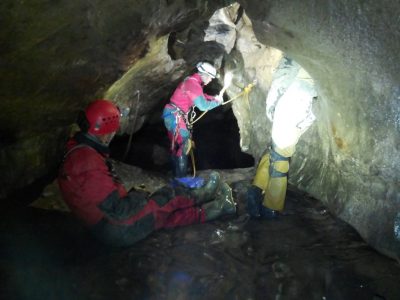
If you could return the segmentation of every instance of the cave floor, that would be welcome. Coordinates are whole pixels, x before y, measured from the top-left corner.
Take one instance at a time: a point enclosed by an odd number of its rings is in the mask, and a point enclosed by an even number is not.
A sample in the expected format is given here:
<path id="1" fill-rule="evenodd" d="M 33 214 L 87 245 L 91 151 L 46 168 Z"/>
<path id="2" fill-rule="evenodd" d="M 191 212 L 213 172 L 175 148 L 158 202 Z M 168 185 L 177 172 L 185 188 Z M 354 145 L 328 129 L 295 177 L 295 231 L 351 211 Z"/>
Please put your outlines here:
<path id="1" fill-rule="evenodd" d="M 2 213 L 0 224 L 1 253 L 0 260 L 0 299 L 7 299 L 321 299 L 400 299 L 400 267 L 398 263 L 378 253 L 368 246 L 350 226 L 332 217 L 320 203 L 300 192 L 289 189 L 285 214 L 274 220 L 249 220 L 243 210 L 243 193 L 246 183 L 237 182 L 233 184 L 235 196 L 239 205 L 239 216 L 204 224 L 157 232 L 132 247 L 120 249 L 106 247 L 93 240 L 86 230 L 82 227 L 67 213 L 28 207 L 17 212 Z"/>

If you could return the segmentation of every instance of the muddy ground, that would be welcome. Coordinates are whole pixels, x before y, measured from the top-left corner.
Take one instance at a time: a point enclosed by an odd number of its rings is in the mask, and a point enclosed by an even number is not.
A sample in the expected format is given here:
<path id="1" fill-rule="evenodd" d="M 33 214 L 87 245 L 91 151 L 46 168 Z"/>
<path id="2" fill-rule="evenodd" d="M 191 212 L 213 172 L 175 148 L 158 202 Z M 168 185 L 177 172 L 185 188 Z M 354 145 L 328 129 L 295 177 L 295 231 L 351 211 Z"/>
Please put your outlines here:
<path id="1" fill-rule="evenodd" d="M 213 222 L 157 232 L 133 246 L 126 248 L 110 248 L 99 243 L 66 211 L 33 207 L 3 210 L 0 222 L 1 255 L 0 260 L 1 276 L 0 299 L 105 299 L 317 299 L 400 299 L 400 267 L 398 263 L 378 253 L 367 245 L 351 227 L 330 215 L 326 208 L 316 200 L 290 187 L 284 214 L 274 220 L 253 220 L 248 218 L 244 204 L 244 193 L 249 183 L 250 170 L 239 172 L 230 171 L 222 176 L 231 183 L 239 208 L 238 215 Z"/>

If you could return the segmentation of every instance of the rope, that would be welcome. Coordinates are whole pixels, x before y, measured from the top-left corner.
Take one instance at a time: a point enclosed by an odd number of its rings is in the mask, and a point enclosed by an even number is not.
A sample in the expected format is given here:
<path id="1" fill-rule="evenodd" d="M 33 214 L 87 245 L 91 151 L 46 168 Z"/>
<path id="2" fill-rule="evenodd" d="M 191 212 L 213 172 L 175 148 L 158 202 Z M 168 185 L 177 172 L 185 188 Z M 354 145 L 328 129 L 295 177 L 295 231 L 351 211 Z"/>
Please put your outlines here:
<path id="1" fill-rule="evenodd" d="M 193 170 L 193 178 L 195 177 L 196 173 L 196 169 L 194 153 L 193 148 L 194 150 L 195 146 L 193 140 L 190 138 L 188 141 L 188 148 L 185 152 L 186 155 L 190 155 L 191 159 L 192 166 Z"/>
<path id="2" fill-rule="evenodd" d="M 192 164 L 193 172 L 193 178 L 196 177 L 196 170 L 195 159 L 193 149 L 190 150 L 190 155 Z"/>
<path id="3" fill-rule="evenodd" d="M 243 90 L 243 91 L 239 93 L 229 100 L 225 102 L 224 102 L 220 105 L 225 105 L 242 96 L 243 95 L 245 96 L 248 101 L 248 95 L 254 86 L 255 86 L 256 82 L 254 81 L 246 86 Z M 207 110 L 203 112 L 198 118 L 191 122 L 189 122 L 190 127 L 191 126 L 203 117 L 209 110 Z"/>
<path id="4" fill-rule="evenodd" d="M 225 105 L 229 103 L 243 95 L 245 95 L 247 98 L 248 100 L 248 95 L 252 89 L 255 85 L 256 83 L 255 82 L 248 84 L 243 90 L 243 91 L 235 96 L 229 100 L 225 102 L 222 103 L 222 105 Z"/>
<path id="5" fill-rule="evenodd" d="M 125 161 L 128 153 L 131 147 L 132 139 L 135 127 L 137 117 L 139 109 L 140 101 L 140 90 L 137 90 L 137 100 L 136 107 L 132 124 L 132 131 L 130 134 L 128 142 L 127 147 L 123 156 L 122 162 L 123 161 Z M 132 100 L 132 104 L 133 106 L 133 102 Z"/>

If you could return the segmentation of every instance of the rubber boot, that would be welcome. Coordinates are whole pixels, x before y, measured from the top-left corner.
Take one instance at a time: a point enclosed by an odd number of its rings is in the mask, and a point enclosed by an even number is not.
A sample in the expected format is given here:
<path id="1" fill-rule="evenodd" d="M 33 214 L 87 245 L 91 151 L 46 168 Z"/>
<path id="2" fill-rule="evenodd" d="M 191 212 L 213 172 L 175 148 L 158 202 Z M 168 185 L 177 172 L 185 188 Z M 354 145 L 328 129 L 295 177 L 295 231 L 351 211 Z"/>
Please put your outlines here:
<path id="1" fill-rule="evenodd" d="M 248 188 L 247 193 L 247 211 L 250 216 L 251 217 L 257 219 L 272 219 L 276 218 L 280 214 L 276 211 L 264 206 L 262 203 L 264 198 L 263 191 L 258 187 L 254 185 L 252 185 Z"/>
<path id="2" fill-rule="evenodd" d="M 212 173 L 211 171 L 209 178 L 207 182 L 204 186 L 200 188 L 190 189 L 188 190 L 190 196 L 195 199 L 196 206 L 197 205 L 199 205 L 214 200 L 216 195 L 219 190 L 219 189 L 221 182 L 220 175 L 218 172 L 214 171 Z"/>
<path id="3" fill-rule="evenodd" d="M 215 200 L 211 202 L 203 204 L 202 208 L 205 212 L 205 220 L 208 221 L 214 220 L 221 216 L 225 215 L 236 214 L 236 204 L 233 199 L 232 190 L 227 183 L 223 183 L 219 192 L 215 198 Z"/>
<path id="4" fill-rule="evenodd" d="M 177 178 L 186 177 L 187 175 L 187 169 L 188 159 L 187 155 L 184 155 L 184 154 L 180 156 L 174 157 L 175 171 L 174 176 Z"/>
<path id="5" fill-rule="evenodd" d="M 269 180 L 267 188 L 264 195 L 263 206 L 276 211 L 282 211 L 284 208 L 287 186 L 287 176 L 289 169 L 289 157 L 285 157 L 281 155 L 272 149 L 271 153 L 271 157 L 269 173 Z"/>
<path id="6" fill-rule="evenodd" d="M 260 215 L 259 218 L 262 219 L 273 219 L 277 218 L 280 214 L 279 211 L 270 209 L 270 208 L 263 206 L 265 205 L 260 205 L 260 209 L 259 211 Z"/>
<path id="7" fill-rule="evenodd" d="M 260 216 L 260 209 L 262 205 L 263 197 L 264 199 L 263 190 L 256 185 L 252 185 L 248 188 L 246 196 L 247 204 L 247 211 L 252 218 L 259 218 Z"/>

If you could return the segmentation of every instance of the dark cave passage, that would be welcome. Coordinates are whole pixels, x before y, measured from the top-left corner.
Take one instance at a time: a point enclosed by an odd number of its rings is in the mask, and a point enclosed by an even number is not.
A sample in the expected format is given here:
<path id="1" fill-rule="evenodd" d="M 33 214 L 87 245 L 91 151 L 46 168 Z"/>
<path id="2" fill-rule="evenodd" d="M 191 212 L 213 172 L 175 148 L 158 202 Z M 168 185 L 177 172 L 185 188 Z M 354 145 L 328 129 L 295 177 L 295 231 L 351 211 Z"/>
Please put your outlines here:
<path id="1" fill-rule="evenodd" d="M 234 115 L 232 109 L 225 109 L 221 107 L 213 110 L 209 112 L 194 125 L 193 134 L 193 139 L 196 145 L 194 152 L 196 164 L 196 170 L 217 169 L 230 169 L 251 167 L 255 164 L 253 157 L 241 151 L 239 142 L 240 140 L 239 129 Z M 160 116 L 159 122 L 149 123 L 143 126 L 138 132 L 134 133 L 130 148 L 125 158 L 124 162 L 147 170 L 164 172 L 170 170 L 169 149 L 170 145 L 164 125 Z M 112 157 L 118 160 L 123 161 L 129 140 L 129 135 L 123 135 L 115 138 L 110 146 Z M 201 113 L 197 111 L 197 116 Z"/>

